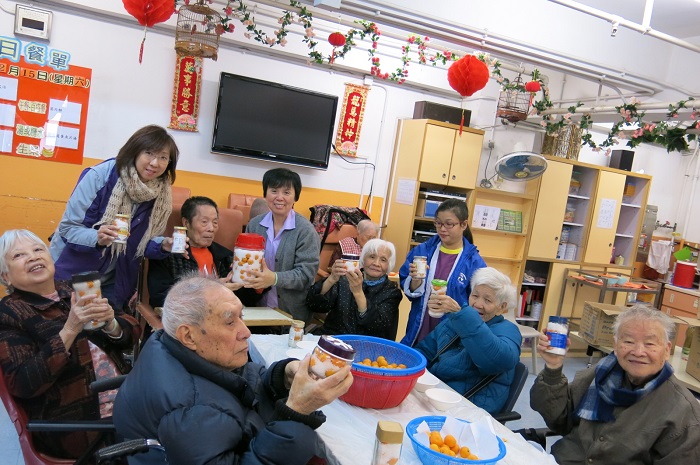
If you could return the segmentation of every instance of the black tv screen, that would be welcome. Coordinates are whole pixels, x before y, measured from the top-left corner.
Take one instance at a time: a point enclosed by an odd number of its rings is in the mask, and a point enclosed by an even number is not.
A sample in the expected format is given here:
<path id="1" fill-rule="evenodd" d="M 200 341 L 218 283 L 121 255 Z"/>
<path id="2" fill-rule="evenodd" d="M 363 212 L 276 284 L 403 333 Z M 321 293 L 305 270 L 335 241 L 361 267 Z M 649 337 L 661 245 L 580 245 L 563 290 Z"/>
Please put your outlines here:
<path id="1" fill-rule="evenodd" d="M 212 152 L 253 158 L 312 167 L 327 170 L 333 137 L 338 97 L 261 80 L 227 73 L 221 73 L 212 145 Z"/>

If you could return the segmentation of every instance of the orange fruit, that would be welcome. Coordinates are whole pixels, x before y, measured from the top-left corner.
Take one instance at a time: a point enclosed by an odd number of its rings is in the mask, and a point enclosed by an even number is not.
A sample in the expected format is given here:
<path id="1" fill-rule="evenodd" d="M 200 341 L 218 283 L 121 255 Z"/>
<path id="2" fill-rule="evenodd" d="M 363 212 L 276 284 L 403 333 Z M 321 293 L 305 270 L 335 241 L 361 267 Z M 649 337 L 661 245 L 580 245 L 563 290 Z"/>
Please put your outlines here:
<path id="1" fill-rule="evenodd" d="M 361 363 L 365 365 L 371 365 L 372 361 L 368 358 L 367 358 L 365 359 L 361 362 Z"/>
<path id="2" fill-rule="evenodd" d="M 448 446 L 444 445 L 440 446 L 440 453 L 447 455 L 449 455 L 449 454 L 451 451 Z"/>
<path id="3" fill-rule="evenodd" d="M 463 458 L 468 458 L 470 454 L 471 453 L 469 448 L 467 446 L 463 446 L 460 450 L 460 456 Z"/>
<path id="4" fill-rule="evenodd" d="M 451 448 L 453 448 L 457 443 L 456 438 L 453 436 L 448 434 L 444 439 L 444 444 Z"/>
<path id="5" fill-rule="evenodd" d="M 431 444 L 435 444 L 438 446 L 443 446 L 444 442 L 442 437 L 439 431 L 431 431 L 430 436 L 430 442 Z"/>
<path id="6" fill-rule="evenodd" d="M 439 452 L 439 447 L 435 444 L 430 444 L 430 449 L 435 451 L 438 452 Z"/>
<path id="7" fill-rule="evenodd" d="M 374 367 L 379 367 L 378 363 L 376 361 L 372 361 L 374 362 L 371 362 L 371 366 Z"/>
<path id="8" fill-rule="evenodd" d="M 472 460 L 479 460 L 479 457 L 475 455 L 470 453 L 468 457 L 467 458 L 467 459 Z"/>
<path id="9" fill-rule="evenodd" d="M 399 369 L 403 369 L 407 368 L 405 364 L 399 364 L 398 367 Z"/>

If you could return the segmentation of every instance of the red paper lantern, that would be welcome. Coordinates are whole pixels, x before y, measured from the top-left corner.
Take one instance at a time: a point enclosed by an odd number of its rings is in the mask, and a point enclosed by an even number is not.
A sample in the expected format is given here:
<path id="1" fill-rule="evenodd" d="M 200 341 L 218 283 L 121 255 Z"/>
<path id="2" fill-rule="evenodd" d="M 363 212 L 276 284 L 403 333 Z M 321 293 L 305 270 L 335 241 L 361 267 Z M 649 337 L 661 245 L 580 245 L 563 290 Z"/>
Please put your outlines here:
<path id="1" fill-rule="evenodd" d="M 539 92 L 541 89 L 541 85 L 538 81 L 534 80 L 533 81 L 527 82 L 524 87 L 527 92 L 534 93 Z"/>
<path id="2" fill-rule="evenodd" d="M 339 32 L 335 32 L 331 34 L 330 34 L 328 38 L 328 42 L 334 47 L 337 47 L 344 46 L 346 42 L 346 39 L 344 35 Z"/>
<path id="3" fill-rule="evenodd" d="M 127 12 L 137 19 L 139 23 L 146 28 L 169 19 L 175 11 L 175 3 L 171 0 L 122 0 L 125 8 Z M 142 62 L 143 51 L 146 36 L 144 31 L 144 37 L 141 43 L 139 55 L 139 63 Z"/>
<path id="4" fill-rule="evenodd" d="M 477 91 L 483 89 L 487 83 L 489 78 L 489 71 L 487 66 L 475 56 L 471 55 L 466 55 L 451 65 L 447 74 L 448 81 L 451 87 L 464 97 L 470 96 Z"/>
<path id="5" fill-rule="evenodd" d="M 146 27 L 150 27 L 158 23 L 163 22 L 169 19 L 175 11 L 175 3 L 171 0 L 122 0 L 125 8 L 127 12 L 137 19 L 140 24 Z"/>

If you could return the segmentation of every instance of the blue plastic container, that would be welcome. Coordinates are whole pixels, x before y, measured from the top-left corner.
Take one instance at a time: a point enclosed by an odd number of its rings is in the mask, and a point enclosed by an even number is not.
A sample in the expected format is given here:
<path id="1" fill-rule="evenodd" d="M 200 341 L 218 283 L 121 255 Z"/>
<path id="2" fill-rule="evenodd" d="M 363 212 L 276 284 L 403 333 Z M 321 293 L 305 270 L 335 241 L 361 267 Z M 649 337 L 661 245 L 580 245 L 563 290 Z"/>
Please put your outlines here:
<path id="1" fill-rule="evenodd" d="M 506 449 L 505 445 L 500 437 L 496 436 L 499 447 L 499 453 L 495 458 L 476 460 L 470 460 L 458 457 L 452 457 L 434 451 L 428 447 L 420 443 L 413 437 L 416 433 L 418 425 L 425 420 L 431 431 L 439 431 L 445 422 L 446 417 L 442 416 L 425 416 L 416 418 L 408 423 L 406 427 L 406 433 L 410 439 L 416 454 L 423 464 L 428 465 L 445 465 L 492 464 L 497 462 L 502 459 L 506 454 Z M 468 423 L 470 423 L 464 420 L 459 420 Z"/>

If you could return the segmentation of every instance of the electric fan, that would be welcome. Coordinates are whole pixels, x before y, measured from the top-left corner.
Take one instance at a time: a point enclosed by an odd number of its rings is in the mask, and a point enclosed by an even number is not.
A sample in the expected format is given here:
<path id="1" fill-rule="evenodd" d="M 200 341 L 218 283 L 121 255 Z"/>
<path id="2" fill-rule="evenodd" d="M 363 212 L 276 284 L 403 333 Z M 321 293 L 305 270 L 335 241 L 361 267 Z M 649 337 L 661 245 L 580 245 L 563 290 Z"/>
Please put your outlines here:
<path id="1" fill-rule="evenodd" d="M 536 178 L 543 174 L 547 167 L 547 160 L 541 155 L 533 152 L 521 151 L 517 151 L 504 156 L 497 161 L 495 168 L 496 173 L 503 179 L 511 181 L 528 181 Z"/>

